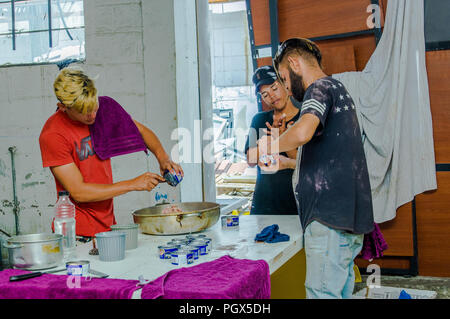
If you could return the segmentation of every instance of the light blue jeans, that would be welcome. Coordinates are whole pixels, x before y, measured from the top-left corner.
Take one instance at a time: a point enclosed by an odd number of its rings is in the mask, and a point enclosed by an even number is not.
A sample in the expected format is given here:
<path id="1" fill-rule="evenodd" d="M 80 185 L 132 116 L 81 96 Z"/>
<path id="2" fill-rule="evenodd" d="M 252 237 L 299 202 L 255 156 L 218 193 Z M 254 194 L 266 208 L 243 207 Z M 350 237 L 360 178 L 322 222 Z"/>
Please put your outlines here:
<path id="1" fill-rule="evenodd" d="M 308 299 L 348 299 L 352 298 L 355 280 L 354 269 L 354 258 L 358 255 L 362 248 L 364 235 L 356 235 L 343 231 L 330 228 L 316 221 L 314 221 L 306 227 L 304 234 L 304 247 L 306 255 L 306 275 L 305 286 Z"/>

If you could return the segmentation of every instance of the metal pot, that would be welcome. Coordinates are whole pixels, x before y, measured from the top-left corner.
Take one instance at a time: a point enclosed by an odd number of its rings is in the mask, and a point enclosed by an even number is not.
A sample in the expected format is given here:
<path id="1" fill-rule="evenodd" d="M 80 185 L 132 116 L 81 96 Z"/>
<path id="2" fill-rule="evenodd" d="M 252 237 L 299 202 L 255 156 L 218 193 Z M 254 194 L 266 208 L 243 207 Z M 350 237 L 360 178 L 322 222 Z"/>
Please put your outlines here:
<path id="1" fill-rule="evenodd" d="M 159 205 L 139 210 L 133 212 L 133 218 L 135 223 L 139 224 L 140 228 L 143 233 L 154 235 L 170 235 L 192 233 L 201 231 L 209 228 L 215 224 L 218 220 L 220 215 L 220 207 L 218 203 L 204 202 L 187 202 L 185 203 L 176 203 Z M 175 205 L 183 211 L 182 213 L 173 213 L 163 214 L 163 209 Z"/>
<path id="2" fill-rule="evenodd" d="M 55 267 L 62 263 L 63 259 L 63 236 L 59 234 L 45 233 L 35 234 L 14 236 L 6 240 L 4 247 L 8 249 L 9 263 L 14 268 L 30 270 L 37 270 Z"/>

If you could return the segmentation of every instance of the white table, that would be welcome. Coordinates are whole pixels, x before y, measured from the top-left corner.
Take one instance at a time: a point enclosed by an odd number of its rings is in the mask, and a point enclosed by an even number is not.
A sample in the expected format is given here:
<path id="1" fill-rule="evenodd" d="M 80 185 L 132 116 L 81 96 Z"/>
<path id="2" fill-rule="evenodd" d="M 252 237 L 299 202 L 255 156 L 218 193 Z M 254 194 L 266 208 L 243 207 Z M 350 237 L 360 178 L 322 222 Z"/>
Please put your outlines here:
<path id="1" fill-rule="evenodd" d="M 244 215 L 239 218 L 240 225 L 238 230 L 222 230 L 220 220 L 211 228 L 201 233 L 213 239 L 213 249 L 209 255 L 202 256 L 191 265 L 187 266 L 174 266 L 169 261 L 159 259 L 158 246 L 165 244 L 173 238 L 183 238 L 187 235 L 167 236 L 156 236 L 144 234 L 138 234 L 138 245 L 136 249 L 126 251 L 126 255 L 124 260 L 113 262 L 104 262 L 99 260 L 99 256 L 93 256 L 88 253 L 93 243 L 77 244 L 77 260 L 90 260 L 90 268 L 108 274 L 110 278 L 138 280 L 140 274 L 147 280 L 154 280 L 169 271 L 181 267 L 190 267 L 204 262 L 211 261 L 228 254 L 236 258 L 256 260 L 263 259 L 268 263 L 271 275 L 303 248 L 303 238 L 299 218 L 295 215 L 276 216 L 272 215 Z M 277 243 L 256 243 L 253 238 L 265 227 L 278 223 L 280 232 L 290 236 L 290 241 Z M 228 250 L 220 249 L 227 245 L 235 245 L 234 249 Z M 133 298 L 140 298 L 140 289 L 134 293 Z"/>

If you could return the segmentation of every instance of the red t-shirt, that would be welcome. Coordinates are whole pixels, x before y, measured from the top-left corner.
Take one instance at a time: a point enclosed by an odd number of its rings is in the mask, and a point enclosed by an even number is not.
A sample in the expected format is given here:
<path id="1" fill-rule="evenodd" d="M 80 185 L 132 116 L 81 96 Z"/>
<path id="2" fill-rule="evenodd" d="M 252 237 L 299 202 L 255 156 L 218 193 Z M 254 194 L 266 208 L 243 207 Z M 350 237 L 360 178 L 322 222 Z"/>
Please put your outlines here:
<path id="1" fill-rule="evenodd" d="M 93 149 L 88 125 L 72 120 L 63 112 L 59 110 L 49 118 L 45 124 L 42 130 L 39 138 L 43 167 L 51 167 L 64 165 L 74 163 L 79 169 L 83 177 L 85 183 L 106 184 L 113 184 L 111 164 L 110 159 L 103 161 L 96 155 Z M 79 203 L 70 198 L 76 207 L 76 234 L 80 236 L 93 236 L 97 233 L 111 230 L 110 226 L 116 223 L 114 215 L 112 199 L 97 202 Z M 57 192 L 65 190 L 59 181 L 55 178 Z"/>

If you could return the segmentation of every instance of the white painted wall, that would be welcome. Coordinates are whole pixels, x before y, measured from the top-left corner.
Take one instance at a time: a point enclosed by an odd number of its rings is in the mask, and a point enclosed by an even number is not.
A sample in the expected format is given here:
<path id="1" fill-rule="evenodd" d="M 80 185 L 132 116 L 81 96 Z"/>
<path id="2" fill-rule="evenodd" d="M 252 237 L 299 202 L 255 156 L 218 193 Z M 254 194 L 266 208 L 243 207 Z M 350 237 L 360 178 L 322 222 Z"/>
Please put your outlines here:
<path id="1" fill-rule="evenodd" d="M 177 126 L 177 96 L 174 9 L 173 1 L 149 0 L 100 0 L 102 1 L 84 1 L 86 40 L 86 62 L 81 65 L 88 74 L 94 77 L 98 75 L 96 85 L 100 95 L 109 95 L 115 99 L 136 119 L 147 125 L 157 133 L 168 153 L 177 142 L 170 139 L 171 133 Z M 54 180 L 49 169 L 43 169 L 38 141 L 39 134 L 46 120 L 56 110 L 56 101 L 52 89 L 52 84 L 58 72 L 57 66 L 53 65 L 0 68 L 0 228 L 10 233 L 14 234 L 14 217 L 11 204 L 13 200 L 11 163 L 8 147 L 17 146 L 16 166 L 17 182 L 17 193 L 20 204 L 20 233 L 32 233 L 50 231 L 50 227 L 56 195 Z M 171 201 L 180 201 L 180 189 L 163 184 L 151 192 L 133 192 L 116 198 L 114 202 L 117 222 L 131 222 L 133 210 L 154 205 L 156 193 L 167 194 Z M 132 178 L 146 171 L 147 166 L 144 152 L 118 157 L 112 159 L 114 181 Z M 160 172 L 156 161 L 152 155 L 150 167 L 152 171 Z"/>

